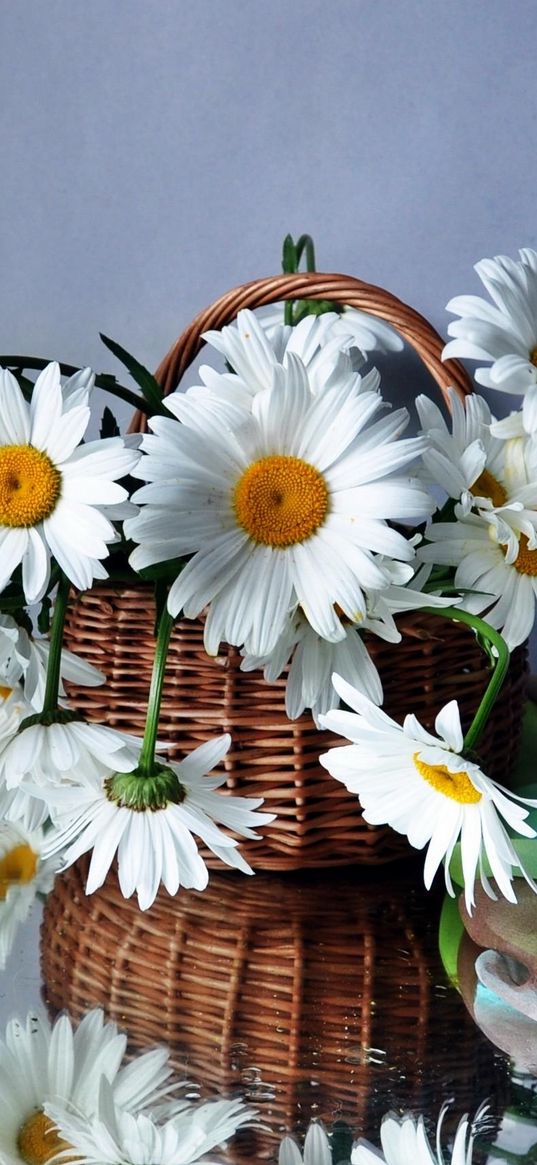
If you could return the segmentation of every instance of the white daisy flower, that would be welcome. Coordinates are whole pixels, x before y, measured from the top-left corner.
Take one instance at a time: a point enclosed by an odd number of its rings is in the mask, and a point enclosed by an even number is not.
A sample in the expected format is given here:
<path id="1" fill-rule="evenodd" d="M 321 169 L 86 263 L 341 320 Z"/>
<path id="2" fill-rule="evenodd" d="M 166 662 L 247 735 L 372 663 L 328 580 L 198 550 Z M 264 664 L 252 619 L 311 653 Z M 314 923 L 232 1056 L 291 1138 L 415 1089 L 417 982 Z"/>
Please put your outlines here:
<path id="1" fill-rule="evenodd" d="M 10 615 L 0 612 L 0 697 L 5 698 L 2 688 L 7 688 L 8 693 L 22 678 L 24 671 L 23 661 L 19 652 L 20 632 L 20 627 Z"/>
<path id="2" fill-rule="evenodd" d="M 12 720 L 9 735 L 0 717 L 0 779 L 8 790 L 19 788 L 28 779 L 39 789 L 67 782 L 81 784 L 99 779 L 106 773 L 117 768 L 125 772 L 134 768 L 137 762 L 138 740 L 103 725 L 89 723 L 79 719 L 69 719 L 46 725 L 36 722 L 22 728 Z"/>
<path id="3" fill-rule="evenodd" d="M 496 427 L 486 402 L 475 394 L 468 397 L 464 405 L 452 392 L 453 431 L 451 435 L 438 407 L 426 397 L 419 397 L 416 403 L 429 448 L 422 455 L 429 481 L 436 481 L 450 497 L 461 500 L 455 511 L 457 517 L 466 517 L 472 508 L 486 521 L 494 523 L 499 541 L 508 544 L 508 562 L 517 557 L 521 535 L 529 541 L 529 549 L 537 548 L 537 444 L 526 435 L 520 439 L 501 440 L 491 434 Z"/>
<path id="4" fill-rule="evenodd" d="M 392 351 L 402 351 L 404 343 L 396 331 L 382 319 L 354 308 L 346 307 L 340 312 L 324 312 L 319 316 L 309 315 L 293 327 L 284 324 L 284 303 L 278 303 L 266 309 L 257 318 L 272 343 L 276 329 L 284 329 L 284 334 L 292 334 L 307 320 L 319 319 L 324 322 L 323 326 L 326 330 L 320 341 L 323 345 L 330 341 L 333 336 L 337 337 L 340 346 L 346 348 L 355 348 L 364 353 L 375 351 L 384 353 Z"/>
<path id="5" fill-rule="evenodd" d="M 90 367 L 86 367 L 73 374 L 64 381 L 62 389 L 65 411 L 81 405 L 88 406 L 95 384 L 95 375 Z"/>
<path id="6" fill-rule="evenodd" d="M 35 711 L 40 711 L 43 705 L 50 644 L 47 638 L 34 638 L 9 615 L 0 613 L 0 698 L 4 693 L 4 688 L 8 692 L 22 681 L 24 682 L 24 695 Z M 66 680 L 82 686 L 98 686 L 106 681 L 103 673 L 67 649 L 62 649 L 60 671 L 60 695 L 63 699 L 66 693 L 62 681 Z"/>
<path id="7" fill-rule="evenodd" d="M 332 675 L 336 672 L 376 704 L 381 704 L 383 699 L 381 678 L 363 639 L 363 631 L 371 631 L 387 642 L 400 643 L 402 636 L 393 615 L 425 607 L 447 607 L 459 602 L 458 598 L 444 598 L 425 593 L 420 589 L 425 583 L 431 570 L 423 568 L 413 577 L 412 567 L 406 564 L 387 562 L 381 558 L 382 563 L 391 578 L 400 580 L 386 586 L 382 592 L 371 592 L 367 597 L 367 614 L 360 624 L 345 623 L 345 638 L 336 642 L 326 641 L 315 632 L 299 608 L 290 618 L 272 653 L 261 658 L 244 652 L 241 667 L 245 672 L 263 668 L 265 681 L 273 683 L 290 663 L 286 687 L 286 712 L 290 719 L 297 719 L 307 708 L 311 710 L 316 726 L 321 728 L 319 716 L 340 704 L 332 683 Z M 418 589 L 400 585 L 411 578 Z"/>
<path id="8" fill-rule="evenodd" d="M 258 317 L 248 309 L 239 312 L 236 321 L 218 331 L 205 332 L 203 338 L 225 358 L 233 371 L 222 375 L 209 366 L 202 366 L 199 373 L 204 386 L 196 386 L 188 393 L 208 391 L 233 402 L 248 406 L 255 394 L 272 386 L 274 371 L 279 365 L 286 365 L 290 354 L 298 357 L 307 370 L 310 387 L 314 395 L 327 389 L 343 375 L 351 377 L 357 391 L 377 391 L 380 383 L 379 372 L 373 368 L 366 376 L 359 375 L 366 361 L 362 353 L 370 349 L 358 344 L 359 351 L 355 351 L 357 332 L 350 321 L 346 328 L 342 317 L 335 313 L 324 313 L 320 316 L 308 315 L 294 327 L 283 325 L 283 312 L 273 326 L 267 317 Z M 402 341 L 380 320 L 381 327 L 394 343 L 394 350 L 402 349 Z M 363 332 L 361 338 L 374 342 L 374 334 Z"/>
<path id="9" fill-rule="evenodd" d="M 47 1115 L 55 1123 L 80 1165 L 186 1165 L 199 1160 L 216 1147 L 224 1144 L 240 1127 L 251 1123 L 256 1114 L 239 1100 L 219 1100 L 202 1103 L 178 1102 L 175 1113 L 163 1123 L 157 1123 L 150 1113 L 125 1111 L 117 1102 L 112 1085 L 103 1077 L 100 1086 L 97 1110 L 89 1119 L 63 1105 L 51 1104 L 46 1106 Z"/>
<path id="10" fill-rule="evenodd" d="M 528 538 L 522 533 L 518 541 L 512 537 L 512 529 L 492 514 L 488 520 L 478 514 L 471 513 L 453 522 L 431 524 L 427 531 L 428 545 L 419 548 L 418 554 L 422 560 L 455 567 L 454 586 L 474 592 L 464 596 L 460 606 L 474 613 L 486 612 L 487 622 L 501 632 L 511 651 L 528 638 L 534 623 L 537 592 L 537 549 L 531 548 Z"/>
<path id="11" fill-rule="evenodd" d="M 532 385 L 526 391 L 521 409 L 510 413 L 507 417 L 500 420 L 493 420 L 490 431 L 492 435 L 503 440 L 531 438 L 531 443 L 527 443 L 527 448 L 534 452 L 537 441 L 537 385 Z"/>
<path id="12" fill-rule="evenodd" d="M 503 255 L 476 263 L 475 269 L 492 300 L 492 304 L 478 296 L 456 296 L 447 305 L 447 310 L 461 317 L 448 325 L 448 334 L 454 338 L 444 347 L 443 358 L 466 358 L 489 361 L 492 367 L 478 367 L 475 372 L 475 380 L 483 386 L 520 395 L 537 383 L 537 252 L 530 249 L 521 249 L 519 262 Z"/>
<path id="13" fill-rule="evenodd" d="M 208 871 L 194 840 L 193 833 L 225 864 L 249 874 L 253 872 L 238 850 L 238 842 L 219 829 L 218 822 L 243 837 L 258 839 L 254 829 L 273 820 L 275 815 L 255 812 L 263 800 L 223 795 L 216 792 L 225 782 L 225 776 L 208 776 L 209 771 L 221 763 L 232 741 L 228 734 L 202 744 L 179 763 L 156 760 L 161 770 L 155 778 L 143 778 L 136 774 L 123 776 L 119 769 L 105 780 L 88 782 L 81 786 L 42 790 L 57 830 L 45 849 L 48 854 L 60 850 L 66 867 L 86 852 L 93 851 L 85 891 L 90 895 L 103 884 L 116 853 L 120 890 L 126 899 L 137 892 L 140 909 L 145 910 L 152 905 L 161 882 L 172 897 L 181 886 L 202 890 L 208 883 Z M 154 791 L 151 806 L 147 804 L 147 789 Z"/>
<path id="14" fill-rule="evenodd" d="M 19 788 L 8 790 L 4 779 L 0 777 L 0 820 L 16 823 L 26 830 L 32 832 L 39 829 L 48 818 L 48 811 L 41 798 L 36 797 Z M 17 685 L 14 689 L 6 688 L 4 700 L 0 702 L 0 753 L 17 735 L 21 722 L 34 712 L 33 708 L 25 699 L 22 689 Z"/>
<path id="15" fill-rule="evenodd" d="M 54 557 L 68 578 L 80 589 L 90 587 L 94 579 L 108 577 L 100 560 L 108 555 L 107 545 L 118 538 L 114 527 L 102 511 L 126 498 L 126 491 L 114 480 L 131 471 L 139 455 L 118 437 L 79 445 L 86 431 L 90 415 L 87 403 L 81 403 L 78 392 L 65 399 L 61 384 L 59 366 L 53 362 L 40 374 L 33 389 L 31 403 L 27 404 L 14 376 L 8 371 L 0 369 L 0 590 L 8 584 L 15 569 L 21 564 L 24 593 L 29 604 L 42 598 L 50 577 L 50 555 Z"/>
<path id="16" fill-rule="evenodd" d="M 43 860 L 41 856 L 43 839 L 43 830 L 26 831 L 22 825 L 15 825 L 0 822 L 0 969 L 4 969 L 13 945 L 18 928 L 27 918 L 38 894 L 48 894 L 52 888 L 60 862 L 56 857 Z"/>
<path id="17" fill-rule="evenodd" d="M 431 1146 L 425 1130 L 423 1115 L 416 1119 L 407 1113 L 400 1118 L 388 1113 L 383 1119 L 380 1132 L 382 1154 L 365 1140 L 359 1140 L 353 1147 L 351 1155 L 351 1165 L 410 1165 L 446 1165 L 446 1159 L 441 1147 L 440 1137 L 444 1110 L 438 1121 L 435 1150 Z M 486 1110 L 483 1108 L 477 1112 L 473 1126 L 465 1115 L 459 1123 L 451 1150 L 450 1165 L 471 1165 L 473 1149 L 475 1123 L 481 1120 Z"/>
<path id="18" fill-rule="evenodd" d="M 7 1025 L 5 1041 L 0 1041 L 0 1158 L 3 1165 L 24 1165 L 48 1162 L 59 1152 L 70 1147 L 45 1111 L 45 1105 L 71 1106 L 87 1121 L 98 1107 L 100 1078 L 108 1079 L 113 1089 L 114 1101 L 128 1111 L 157 1102 L 168 1090 L 167 1081 L 171 1073 L 166 1048 L 143 1054 L 125 1068 L 120 1067 L 126 1047 L 126 1039 L 112 1023 L 104 1023 L 103 1011 L 95 1010 L 87 1014 L 75 1031 L 66 1015 L 51 1025 L 46 1017 L 29 1014 L 24 1024 L 12 1019 Z"/>
<path id="19" fill-rule="evenodd" d="M 290 1136 L 284 1137 L 280 1144 L 278 1159 L 278 1165 L 332 1165 L 332 1156 L 328 1137 L 322 1125 L 316 1122 L 311 1122 L 305 1135 L 303 1154 L 300 1150 L 295 1140 Z"/>
<path id="20" fill-rule="evenodd" d="M 275 367 L 273 388 L 257 393 L 249 409 L 236 406 L 234 426 L 209 404 L 192 406 L 185 394 L 174 394 L 165 401 L 171 412 L 181 414 L 182 424 L 161 417 L 149 422 L 155 434 L 144 438 L 145 455 L 135 473 L 150 483 L 136 492 L 135 500 L 143 504 L 142 513 L 125 524 L 127 534 L 140 544 L 130 558 L 135 569 L 183 555 L 193 555 L 170 589 L 169 613 L 194 618 L 208 605 L 204 644 L 209 654 L 216 654 L 222 638 L 257 655 L 264 655 L 274 648 L 292 609 L 300 603 L 312 627 L 324 638 L 335 641 L 346 635 L 335 606 L 353 623 L 366 615 L 365 591 L 382 589 L 389 579 L 374 558 L 374 551 L 409 562 L 415 550 L 407 538 L 388 526 L 388 519 L 412 521 L 431 511 L 431 497 L 416 480 L 401 472 L 425 447 L 422 439 L 395 440 L 408 418 L 405 409 L 369 425 L 383 405 L 379 393 L 355 393 L 345 380 L 316 397 L 311 393 L 306 370 L 298 358 L 290 354 L 286 368 Z"/>
<path id="21" fill-rule="evenodd" d="M 483 857 L 487 858 L 499 890 L 510 902 L 516 902 L 512 881 L 513 869 L 519 869 L 533 889 L 537 889 L 521 865 L 504 823 L 523 837 L 536 837 L 537 833 L 525 822 L 532 802 L 516 797 L 485 775 L 477 764 L 462 756 L 463 738 L 457 701 L 451 701 L 439 713 L 435 722 L 437 737 L 425 730 L 413 715 L 407 715 L 402 727 L 337 675 L 332 679 L 338 695 L 355 711 L 331 711 L 321 718 L 323 726 L 353 741 L 349 746 L 333 748 L 320 757 L 321 764 L 359 798 L 364 820 L 373 825 L 388 824 L 399 833 L 406 834 L 411 845 L 418 849 L 427 848 L 424 870 L 425 885 L 429 889 L 436 872 L 443 861 L 447 890 L 453 895 L 449 866 L 455 844 L 460 839 L 466 906 L 470 912 L 474 904 L 474 882 L 478 871 L 484 889 L 490 896 L 495 897 L 483 871 Z"/>
<path id="22" fill-rule="evenodd" d="M 503 447 L 502 442 L 493 438 L 490 431 L 492 417 L 487 403 L 477 394 L 470 394 L 464 401 L 450 388 L 451 431 L 439 407 L 425 395 L 417 396 L 416 404 L 423 435 L 427 437 L 428 445 L 423 454 L 423 462 L 427 475 L 427 481 L 437 483 L 448 496 L 461 501 L 464 513 L 469 512 L 475 497 L 489 497 L 492 489 L 487 470 L 493 470 L 500 458 Z"/>
<path id="23" fill-rule="evenodd" d="M 291 719 L 297 719 L 307 708 L 311 709 L 316 726 L 320 727 L 319 716 L 334 706 L 335 698 L 331 675 L 336 671 L 377 704 L 382 703 L 382 687 L 380 677 L 363 640 L 360 626 L 345 624 L 345 638 L 334 643 L 321 638 L 299 609 L 286 626 L 272 653 L 264 658 L 245 654 L 240 667 L 245 671 L 263 669 L 265 681 L 273 683 L 291 661 L 286 687 L 286 714 Z"/>

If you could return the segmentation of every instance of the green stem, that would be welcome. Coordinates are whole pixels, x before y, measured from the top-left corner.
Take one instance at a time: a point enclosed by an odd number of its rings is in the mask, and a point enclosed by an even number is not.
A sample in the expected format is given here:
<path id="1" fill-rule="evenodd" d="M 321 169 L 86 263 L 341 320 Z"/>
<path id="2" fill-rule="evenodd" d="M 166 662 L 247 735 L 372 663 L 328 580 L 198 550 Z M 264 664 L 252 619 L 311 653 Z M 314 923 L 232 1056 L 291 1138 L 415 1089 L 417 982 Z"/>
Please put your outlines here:
<path id="1" fill-rule="evenodd" d="M 45 691 L 42 715 L 56 712 L 58 705 L 58 695 L 59 691 L 64 627 L 70 587 L 70 582 L 66 575 L 61 570 L 58 585 L 50 634 L 50 644 Z"/>
<path id="2" fill-rule="evenodd" d="M 293 274 L 298 272 L 302 257 L 305 251 L 306 257 L 306 268 L 308 272 L 315 272 L 316 268 L 314 244 L 312 237 L 308 234 L 302 234 L 295 245 L 290 234 L 284 239 L 283 260 L 282 266 L 284 273 Z M 284 304 L 284 323 L 291 326 L 295 324 L 293 300 L 286 300 Z"/>
<path id="3" fill-rule="evenodd" d="M 303 234 L 299 239 L 296 245 L 297 264 L 296 269 L 298 270 L 303 253 L 306 252 L 306 268 L 309 273 L 317 271 L 316 270 L 314 243 L 312 237 L 308 234 Z"/>
<path id="4" fill-rule="evenodd" d="M 143 777 L 150 777 L 154 774 L 155 764 L 155 751 L 168 650 L 171 634 L 174 624 L 174 619 L 169 613 L 166 605 L 162 611 L 159 623 L 155 651 L 143 741 L 137 770 L 139 775 Z"/>
<path id="5" fill-rule="evenodd" d="M 284 305 L 284 324 L 289 326 L 293 326 L 293 300 L 285 300 Z"/>
<path id="6" fill-rule="evenodd" d="M 146 400 L 135 392 L 117 382 L 107 373 L 95 375 L 95 385 L 131 405 L 134 409 L 149 413 L 151 409 Z M 29 369 L 37 371 L 43 370 L 50 362 L 46 359 L 22 356 L 0 355 L 0 366 L 20 370 Z M 61 362 L 59 365 L 62 375 L 69 377 L 80 371 L 78 367 Z"/>
<path id="7" fill-rule="evenodd" d="M 508 668 L 510 656 L 508 647 L 502 636 L 484 620 L 457 607 L 446 607 L 442 608 L 424 608 L 425 613 L 444 617 L 466 624 L 474 630 L 481 646 L 486 650 L 493 667 L 493 671 L 485 692 L 464 739 L 463 746 L 464 753 L 475 749 L 490 715 L 493 706 L 500 691 Z M 497 656 L 493 654 L 492 648 L 496 648 Z"/>

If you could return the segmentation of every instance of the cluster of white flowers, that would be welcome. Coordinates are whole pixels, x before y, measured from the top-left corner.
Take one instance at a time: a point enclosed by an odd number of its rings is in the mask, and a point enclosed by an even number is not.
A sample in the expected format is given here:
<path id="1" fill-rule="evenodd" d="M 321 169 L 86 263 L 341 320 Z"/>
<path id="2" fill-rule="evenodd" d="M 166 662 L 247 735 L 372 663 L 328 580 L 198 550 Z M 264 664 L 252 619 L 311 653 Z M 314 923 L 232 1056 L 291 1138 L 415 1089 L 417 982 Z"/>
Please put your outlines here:
<path id="1" fill-rule="evenodd" d="M 217 792 L 225 777 L 206 774 L 223 761 L 231 740 L 226 735 L 208 743 L 174 766 L 159 758 L 177 784 L 175 796 L 159 800 L 159 812 L 121 805 L 107 796 L 111 779 L 136 770 L 143 742 L 100 724 L 87 723 L 69 710 L 62 681 L 93 685 L 105 681 L 102 673 L 64 649 L 59 662 L 59 703 L 50 718 L 43 713 L 50 648 L 48 640 L 35 634 L 27 609 L 52 589 L 58 567 L 72 584 L 81 589 L 108 575 L 103 564 L 109 545 L 121 537 L 116 523 L 135 511 L 125 488 L 116 481 L 134 470 L 140 456 L 135 442 L 117 437 L 82 444 L 90 416 L 89 400 L 95 380 L 89 369 L 62 383 L 59 366 L 51 363 L 37 378 L 29 403 L 11 372 L 0 370 L 0 542 L 2 565 L 0 592 L 19 577 L 20 599 L 0 615 L 0 966 L 4 965 L 14 942 L 18 924 L 27 916 L 36 895 L 49 892 L 56 873 L 89 849 L 92 853 L 87 892 L 102 885 L 117 851 L 119 882 L 126 897 L 136 892 L 142 910 L 152 905 L 161 881 L 171 895 L 182 885 L 202 890 L 209 877 L 193 836 L 199 837 L 226 865 L 251 873 L 227 827 L 240 836 L 257 837 L 254 828 L 271 820 L 273 815 L 256 813 L 262 800 L 222 796 Z"/>
<path id="2" fill-rule="evenodd" d="M 65 1014 L 52 1025 L 44 1015 L 29 1014 L 24 1023 L 14 1019 L 8 1023 L 4 1040 L 0 1042 L 0 1157 L 4 1165 L 26 1165 L 30 1162 L 73 1161 L 89 1165 L 188 1165 L 227 1141 L 241 1127 L 254 1121 L 256 1112 L 237 1099 L 200 1102 L 187 1097 L 193 1086 L 174 1082 L 167 1047 L 158 1047 L 141 1054 L 125 1065 L 126 1036 L 98 1010 L 92 1010 L 75 1029 Z"/>
<path id="3" fill-rule="evenodd" d="M 406 409 L 388 411 L 380 391 L 377 370 L 361 375 L 364 356 L 356 350 L 356 314 L 307 316 L 293 329 L 242 310 L 234 324 L 204 337 L 223 355 L 233 372 L 220 373 L 206 366 L 199 371 L 202 384 L 167 397 L 166 406 L 175 419 L 154 418 L 142 443 L 143 455 L 133 473 L 147 483 L 132 496 L 142 509 L 125 524 L 128 535 L 139 545 L 130 559 L 136 568 L 190 554 L 191 558 L 170 589 L 170 611 L 193 617 L 206 610 L 205 641 L 208 654 L 216 654 L 223 639 L 242 648 L 244 670 L 262 667 L 268 680 L 277 678 L 291 659 L 286 711 L 293 719 L 310 707 L 316 719 L 334 701 L 331 672 L 337 670 L 378 703 L 383 699 L 380 678 L 363 642 L 362 631 L 368 629 L 397 643 L 400 638 L 392 613 L 423 606 L 423 571 L 417 584 L 415 538 L 394 528 L 393 523 L 417 523 L 433 511 L 434 502 L 418 475 L 418 459 L 428 445 L 423 438 L 402 438 L 410 417 Z M 431 596 L 430 604 L 450 602 Z"/>
<path id="4" fill-rule="evenodd" d="M 470 296 L 447 305 L 459 316 L 444 354 L 490 360 L 493 367 L 476 371 L 477 382 L 525 396 L 520 411 L 497 423 L 482 397 L 452 398 L 451 430 L 437 405 L 422 396 L 417 402 L 422 432 L 407 438 L 408 410 L 387 408 L 376 368 L 365 372 L 365 350 L 399 348 L 401 343 L 385 325 L 350 311 L 307 316 L 295 327 L 242 310 L 231 326 L 205 335 L 228 369 L 200 368 L 200 383 L 166 398 L 167 415 L 154 416 L 142 441 L 116 437 L 84 444 L 94 377 L 88 369 L 62 384 L 58 365 L 49 365 L 37 379 L 29 403 L 11 372 L 0 371 L 0 593 L 17 577 L 28 605 L 49 594 L 57 568 L 79 589 L 107 576 L 104 561 L 123 531 L 136 545 L 130 560 L 135 571 L 180 561 L 168 594 L 169 618 L 203 616 L 206 652 L 216 656 L 222 640 L 241 648 L 243 670 L 262 669 L 269 682 L 286 673 L 288 717 L 311 710 L 318 727 L 333 727 L 355 743 L 322 758 L 327 767 L 359 795 L 366 821 L 391 824 L 426 852 L 426 884 L 443 861 L 449 888 L 449 858 L 460 839 L 467 903 L 471 907 L 476 873 L 490 892 L 484 859 L 500 891 L 512 900 L 517 854 L 502 822 L 523 836 L 536 836 L 526 820 L 530 803 L 519 804 L 464 756 L 457 705 L 441 710 L 433 738 L 409 715 L 403 730 L 377 710 L 384 695 L 363 631 L 396 644 L 401 637 L 394 617 L 402 611 L 456 603 L 502 629 L 510 649 L 524 640 L 533 625 L 537 577 L 537 254 L 524 250 L 519 263 L 502 258 L 477 266 L 495 306 Z M 48 884 L 52 871 L 91 851 L 88 893 L 101 886 L 116 856 L 121 892 L 149 908 L 161 883 L 174 895 L 180 886 L 204 889 L 208 875 L 193 834 L 226 864 L 251 874 L 234 836 L 252 838 L 273 816 L 257 812 L 262 801 L 221 795 L 222 775 L 207 775 L 222 764 L 231 742 L 227 736 L 208 742 L 176 765 L 157 755 L 148 803 L 133 788 L 146 762 L 142 741 L 73 717 L 61 702 L 50 723 L 41 717 L 49 646 L 8 613 L 0 614 L 0 814 L 5 832 L 0 870 L 19 869 L 18 894 Z M 60 672 L 77 683 L 99 683 L 100 674 L 64 651 Z M 452 566 L 459 598 L 434 593 L 434 567 Z M 448 495 L 449 522 L 430 489 L 432 481 Z M 119 480 L 129 473 L 145 483 L 130 496 Z M 356 716 L 337 712 L 340 697 L 356 709 Z M 16 895 L 12 885 L 1 903 L 5 913 Z M 423 538 L 412 529 L 427 522 Z M 18 866 L 10 851 L 24 851 Z"/>
<path id="5" fill-rule="evenodd" d="M 417 402 L 423 432 L 430 444 L 423 461 L 430 476 L 439 483 L 454 502 L 454 521 L 433 521 L 427 532 L 428 544 L 417 552 L 423 561 L 455 567 L 455 585 L 468 591 L 462 605 L 475 612 L 486 612 L 487 621 L 502 632 L 510 650 L 525 641 L 534 625 L 537 588 L 537 252 L 525 249 L 517 262 L 503 255 L 477 264 L 477 271 L 493 303 L 476 296 L 459 296 L 450 301 L 447 309 L 460 317 L 449 324 L 448 331 L 454 338 L 444 347 L 444 358 L 457 357 L 490 361 L 490 367 L 478 367 L 474 374 L 478 384 L 521 397 L 520 408 L 498 422 L 481 396 L 473 394 L 464 404 L 452 394 L 452 433 L 437 407 L 423 396 Z"/>

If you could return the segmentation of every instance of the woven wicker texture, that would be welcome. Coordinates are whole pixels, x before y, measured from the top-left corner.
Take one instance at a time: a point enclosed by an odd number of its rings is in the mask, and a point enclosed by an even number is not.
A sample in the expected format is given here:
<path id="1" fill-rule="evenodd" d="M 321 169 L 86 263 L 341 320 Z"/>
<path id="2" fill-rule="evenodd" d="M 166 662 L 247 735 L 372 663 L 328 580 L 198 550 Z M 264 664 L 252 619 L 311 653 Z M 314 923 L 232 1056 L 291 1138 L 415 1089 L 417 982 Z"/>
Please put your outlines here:
<path id="1" fill-rule="evenodd" d="M 85 899 L 83 888 L 86 863 L 59 879 L 46 907 L 43 925 L 42 965 L 47 1003 L 78 1018 L 96 1004 L 128 1031 L 131 1051 L 166 1041 L 178 1072 L 201 1086 L 205 1095 L 242 1093 L 256 1107 L 270 1130 L 242 1143 L 246 1156 L 274 1155 L 281 1130 L 302 1131 L 312 1117 L 347 1120 L 355 1132 L 376 1137 L 381 1117 L 390 1107 L 437 1113 L 447 1096 L 455 1095 L 457 1115 L 492 1093 L 500 1102 L 505 1069 L 495 1061 L 492 1047 L 480 1039 L 456 992 L 446 992 L 437 950 L 435 917 L 439 899 L 414 891 L 411 871 L 398 869 L 397 877 L 377 884 L 335 870 L 326 875 L 259 875 L 249 880 L 233 874 L 214 875 L 203 894 L 181 891 L 174 901 L 161 891 L 151 911 L 140 913 L 135 900 L 124 901 L 112 877 L 104 890 Z"/>
<path id="2" fill-rule="evenodd" d="M 170 759 L 178 758 L 220 732 L 230 731 L 233 745 L 225 761 L 228 788 L 247 796 L 265 796 L 266 808 L 277 814 L 275 822 L 263 828 L 261 841 L 241 841 L 241 850 L 255 869 L 294 869 L 316 866 L 385 862 L 408 852 L 407 842 L 389 828 L 372 828 L 363 821 L 357 799 L 319 765 L 318 755 L 341 740 L 328 733 L 317 731 L 309 714 L 292 723 L 285 714 L 285 679 L 268 686 L 260 672 L 241 673 L 239 651 L 225 646 L 215 660 L 205 654 L 201 622 L 184 620 L 176 625 L 171 643 L 159 735 L 168 742 Z M 154 647 L 151 586 L 120 589 L 102 583 L 79 597 L 70 609 L 66 631 L 66 645 L 104 670 L 108 682 L 101 688 L 69 688 L 70 700 L 91 720 L 104 721 L 112 727 L 142 734 Z M 488 665 L 469 628 L 438 617 L 425 618 L 420 612 L 401 617 L 399 624 L 405 639 L 396 647 L 370 635 L 367 644 L 383 678 L 386 711 L 400 721 L 410 709 L 431 729 L 438 709 L 456 693 L 467 727 L 489 679 Z M 526 651 L 520 648 L 514 653 L 501 698 L 490 719 L 481 752 L 489 775 L 504 781 L 514 762 L 520 733 L 526 674 Z M 208 865 L 220 864 L 206 853 Z"/>
<path id="3" fill-rule="evenodd" d="M 328 735 L 317 732 L 309 715 L 289 723 L 284 708 L 284 681 L 268 686 L 260 673 L 240 673 L 238 652 L 224 647 L 216 661 L 208 658 L 203 649 L 201 623 L 187 620 L 178 625 L 171 646 L 160 734 L 162 740 L 171 742 L 171 757 L 180 756 L 215 733 L 230 731 L 234 743 L 226 761 L 228 788 L 249 796 L 264 796 L 267 808 L 277 814 L 277 820 L 263 831 L 263 841 L 242 844 L 243 852 L 257 869 L 292 869 L 359 862 L 380 863 L 406 851 L 404 842 L 389 829 L 372 829 L 363 822 L 357 803 L 318 763 L 318 754 L 335 743 Z M 103 691 L 70 689 L 74 704 L 91 717 L 130 731 L 142 733 L 154 642 L 151 597 L 147 586 L 98 586 L 75 602 L 68 622 L 67 644 L 103 669 L 109 681 Z M 389 293 L 348 276 L 312 273 L 268 278 L 234 289 L 197 316 L 165 357 L 156 374 L 167 394 L 174 389 L 203 344 L 202 331 L 229 323 L 240 308 L 261 306 L 283 298 L 330 299 L 368 312 L 391 323 L 414 348 L 444 394 L 450 383 L 463 396 L 472 390 L 465 372 L 457 362 L 441 363 L 442 340 L 423 317 Z M 430 728 L 440 707 L 455 695 L 460 701 L 466 726 L 477 707 L 489 679 L 485 660 L 469 629 L 422 615 L 402 617 L 403 643 L 395 647 L 370 637 L 368 643 L 384 683 L 387 711 L 400 720 L 411 709 Z M 489 774 L 507 783 L 517 748 L 524 697 L 524 651 L 515 652 L 509 677 L 482 747 Z M 132 428 L 143 428 L 142 418 L 136 417 Z"/>

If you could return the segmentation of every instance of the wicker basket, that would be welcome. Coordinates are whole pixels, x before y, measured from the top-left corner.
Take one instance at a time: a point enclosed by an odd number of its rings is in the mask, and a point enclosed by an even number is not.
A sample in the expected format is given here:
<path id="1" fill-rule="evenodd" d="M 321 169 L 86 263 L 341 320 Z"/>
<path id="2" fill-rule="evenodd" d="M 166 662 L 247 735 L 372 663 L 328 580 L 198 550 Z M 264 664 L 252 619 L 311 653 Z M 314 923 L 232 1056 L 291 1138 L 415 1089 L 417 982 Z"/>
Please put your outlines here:
<path id="1" fill-rule="evenodd" d="M 222 730 L 231 732 L 233 744 L 225 763 L 229 790 L 265 798 L 266 808 L 278 814 L 275 822 L 263 831 L 263 841 L 243 843 L 241 849 L 257 869 L 294 869 L 361 862 L 381 864 L 407 851 L 404 842 L 389 829 L 372 828 L 363 822 L 357 801 L 319 765 L 318 756 L 336 741 L 316 730 L 309 714 L 292 723 L 285 717 L 284 680 L 268 686 L 260 673 L 241 673 L 239 652 L 225 646 L 216 660 L 206 657 L 200 620 L 178 623 L 171 646 L 160 736 L 171 743 L 170 757 L 179 756 Z M 67 624 L 67 645 L 105 670 L 108 682 L 103 690 L 69 688 L 73 704 L 89 716 L 126 730 L 142 733 L 154 644 L 150 587 L 135 584 L 128 586 L 99 585 L 77 598 Z M 484 657 L 469 628 L 420 613 L 400 618 L 403 642 L 395 647 L 371 636 L 367 643 L 383 680 L 387 712 L 400 720 L 410 709 L 431 729 L 439 708 L 455 695 L 460 702 L 464 723 L 467 727 L 488 683 L 489 673 Z M 229 323 L 240 308 L 260 306 L 284 298 L 330 299 L 384 318 L 414 347 L 443 392 L 452 384 L 462 396 L 472 390 L 466 374 L 456 362 L 441 363 L 442 340 L 422 317 L 385 291 L 343 275 L 303 274 L 265 279 L 231 291 L 198 316 L 168 353 L 156 374 L 167 394 L 174 389 L 201 347 L 201 332 Z M 507 783 L 517 750 L 525 692 L 526 654 L 521 648 L 513 654 L 510 671 L 483 745 L 483 758 L 490 775 Z M 138 415 L 132 427 L 142 429 L 144 419 Z"/>
<path id="2" fill-rule="evenodd" d="M 208 1093 L 241 1094 L 258 1108 L 268 1131 L 243 1144 L 245 1160 L 274 1153 L 283 1130 L 302 1131 L 314 1115 L 330 1124 L 338 1118 L 349 1123 L 355 1133 L 377 1137 L 381 1116 L 391 1107 L 437 1113 L 448 1095 L 455 1095 L 457 1115 L 492 1093 L 498 1101 L 504 1091 L 505 1068 L 477 1033 L 456 991 L 446 992 L 437 949 L 435 913 L 437 897 L 414 891 L 417 880 L 408 869 L 374 883 L 365 871 L 275 875 L 263 874 L 247 880 L 234 873 L 214 874 L 204 894 L 182 891 L 174 900 L 161 890 L 151 911 L 140 913 L 135 900 L 124 900 L 113 877 L 103 891 L 84 897 L 86 862 L 59 878 L 46 906 L 42 931 L 42 966 L 47 1004 L 55 1012 L 65 1007 L 77 1019 L 91 1006 L 100 1006 L 128 1032 L 131 1052 L 163 1041 L 169 1044 L 176 1069 Z"/>

